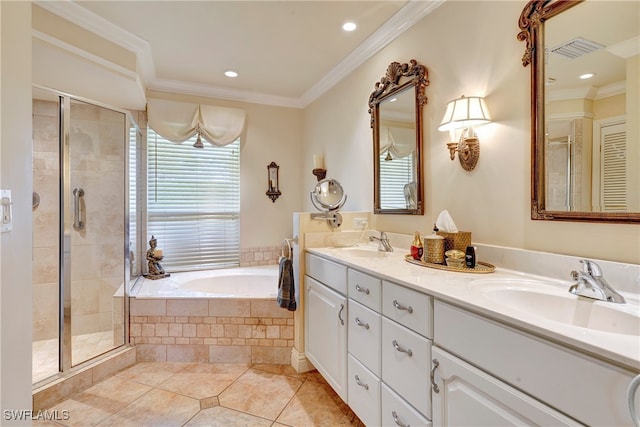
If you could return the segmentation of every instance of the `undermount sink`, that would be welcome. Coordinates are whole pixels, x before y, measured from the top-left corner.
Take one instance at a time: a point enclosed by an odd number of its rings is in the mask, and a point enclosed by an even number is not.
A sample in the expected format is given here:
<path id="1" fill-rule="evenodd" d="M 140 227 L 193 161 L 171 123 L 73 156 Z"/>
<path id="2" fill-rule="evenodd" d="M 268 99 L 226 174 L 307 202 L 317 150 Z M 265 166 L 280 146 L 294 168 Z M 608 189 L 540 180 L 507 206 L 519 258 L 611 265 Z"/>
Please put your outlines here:
<path id="1" fill-rule="evenodd" d="M 594 300 L 574 295 L 568 292 L 568 288 L 564 288 L 542 282 L 512 279 L 500 280 L 481 279 L 474 281 L 472 285 L 476 291 L 489 301 L 507 308 L 552 321 L 588 329 L 619 334 L 640 336 L 640 309 L 634 303 L 620 304 Z"/>
<path id="2" fill-rule="evenodd" d="M 377 249 L 377 245 L 364 245 L 362 246 L 357 246 L 341 248 L 340 250 L 345 252 L 352 256 L 367 258 L 382 258 L 390 256 L 391 252 L 380 251 Z"/>

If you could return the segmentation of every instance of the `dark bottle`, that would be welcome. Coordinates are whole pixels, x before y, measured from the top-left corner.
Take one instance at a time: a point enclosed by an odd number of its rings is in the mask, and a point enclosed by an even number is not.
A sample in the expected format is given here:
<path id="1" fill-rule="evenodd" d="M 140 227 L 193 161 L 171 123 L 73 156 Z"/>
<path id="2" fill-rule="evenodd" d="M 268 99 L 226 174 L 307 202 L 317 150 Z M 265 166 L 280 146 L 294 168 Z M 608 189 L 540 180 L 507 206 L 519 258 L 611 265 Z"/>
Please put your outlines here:
<path id="1" fill-rule="evenodd" d="M 472 246 L 467 246 L 466 250 L 465 259 L 465 264 L 467 268 L 475 268 L 476 262 L 475 248 Z"/>

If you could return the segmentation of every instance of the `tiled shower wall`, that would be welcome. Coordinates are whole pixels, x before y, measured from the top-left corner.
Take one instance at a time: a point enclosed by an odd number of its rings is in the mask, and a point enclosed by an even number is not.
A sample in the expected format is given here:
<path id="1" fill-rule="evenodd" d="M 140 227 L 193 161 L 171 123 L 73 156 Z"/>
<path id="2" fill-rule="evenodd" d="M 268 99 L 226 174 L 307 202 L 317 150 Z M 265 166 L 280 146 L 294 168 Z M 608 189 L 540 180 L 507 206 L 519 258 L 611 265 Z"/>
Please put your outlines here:
<path id="1" fill-rule="evenodd" d="M 75 335 L 113 330 L 114 326 L 114 293 L 123 282 L 124 264 L 122 249 L 124 238 L 124 158 L 125 116 L 121 113 L 83 103 L 72 102 L 71 109 L 70 150 L 71 186 L 84 188 L 84 207 L 86 214 L 86 228 L 81 231 L 71 230 L 72 259 L 71 280 L 72 333 Z M 34 100 L 33 107 L 34 163 L 34 191 L 40 195 L 40 206 L 33 211 L 34 280 L 33 319 L 34 341 L 58 337 L 58 254 L 59 192 L 58 103 L 49 101 Z"/>

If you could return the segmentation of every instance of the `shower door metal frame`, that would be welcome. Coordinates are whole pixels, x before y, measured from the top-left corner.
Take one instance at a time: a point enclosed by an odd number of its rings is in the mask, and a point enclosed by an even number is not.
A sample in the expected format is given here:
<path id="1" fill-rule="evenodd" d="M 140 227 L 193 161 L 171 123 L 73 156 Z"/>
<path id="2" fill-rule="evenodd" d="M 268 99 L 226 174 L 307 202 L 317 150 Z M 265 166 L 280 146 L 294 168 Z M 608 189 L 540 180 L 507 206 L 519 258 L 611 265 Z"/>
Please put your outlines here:
<path id="1" fill-rule="evenodd" d="M 108 354 L 120 347 L 128 345 L 130 341 L 129 324 L 130 266 L 131 262 L 129 248 L 129 183 L 129 126 L 135 126 L 137 136 L 141 135 L 139 127 L 128 111 L 92 100 L 72 95 L 38 85 L 32 85 L 35 88 L 49 92 L 58 97 L 59 101 L 59 159 L 60 177 L 59 181 L 60 201 L 59 209 L 60 213 L 59 234 L 59 338 L 59 369 L 58 374 L 67 372 L 76 367 L 81 366 L 104 354 Z M 72 100 L 115 111 L 123 114 L 125 118 L 125 125 L 123 130 L 124 150 L 124 185 L 123 189 L 124 199 L 123 209 L 124 221 L 124 231 L 122 252 L 124 260 L 123 271 L 124 288 L 123 297 L 123 344 L 115 346 L 106 352 L 74 365 L 72 359 L 71 310 L 71 236 L 74 220 L 74 211 L 71 207 L 72 190 L 71 185 L 70 138 L 71 102 Z M 52 378 L 56 377 L 55 373 Z"/>

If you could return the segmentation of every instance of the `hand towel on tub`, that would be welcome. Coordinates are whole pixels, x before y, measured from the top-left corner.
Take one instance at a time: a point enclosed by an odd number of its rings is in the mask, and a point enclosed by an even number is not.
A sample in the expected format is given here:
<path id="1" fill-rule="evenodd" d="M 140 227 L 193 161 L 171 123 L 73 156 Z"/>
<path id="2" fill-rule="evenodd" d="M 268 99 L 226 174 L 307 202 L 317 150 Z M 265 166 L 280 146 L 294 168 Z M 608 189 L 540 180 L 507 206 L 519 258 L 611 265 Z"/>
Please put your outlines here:
<path id="1" fill-rule="evenodd" d="M 277 302 L 279 307 L 287 309 L 290 311 L 295 311 L 297 307 L 296 305 L 294 281 L 293 266 L 291 258 L 282 256 L 279 260 L 279 274 L 278 289 Z"/>

